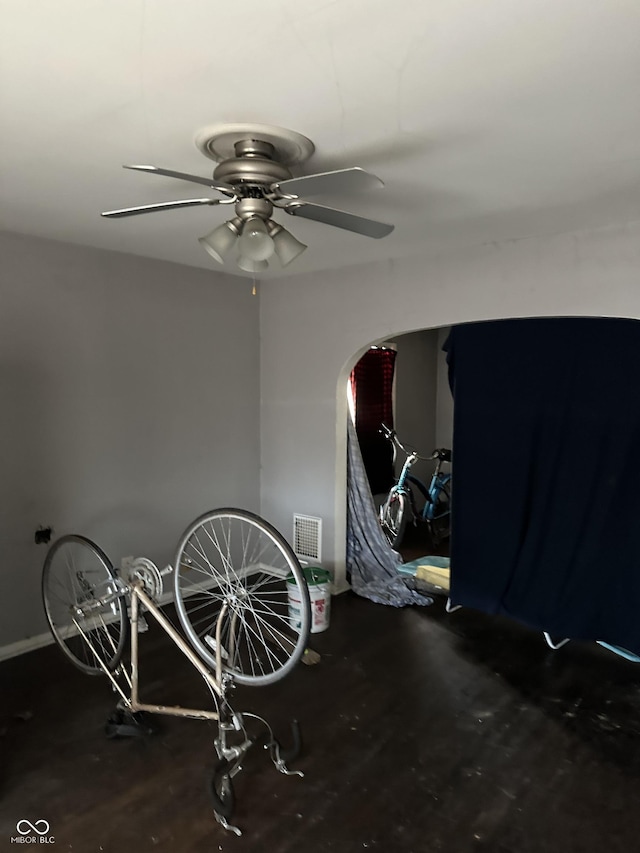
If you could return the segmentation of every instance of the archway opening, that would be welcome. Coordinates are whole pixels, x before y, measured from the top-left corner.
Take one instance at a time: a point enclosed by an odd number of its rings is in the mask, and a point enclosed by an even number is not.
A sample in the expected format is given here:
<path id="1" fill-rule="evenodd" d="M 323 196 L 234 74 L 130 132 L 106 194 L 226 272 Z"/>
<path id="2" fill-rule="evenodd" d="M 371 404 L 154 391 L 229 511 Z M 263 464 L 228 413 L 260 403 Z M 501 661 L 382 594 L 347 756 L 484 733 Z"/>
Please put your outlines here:
<path id="1" fill-rule="evenodd" d="M 448 482 L 439 490 L 440 478 L 446 478 L 450 467 L 444 452 L 451 453 L 453 426 L 453 411 L 443 344 L 449 333 L 449 328 L 416 331 L 399 335 L 381 345 L 374 345 L 361 356 L 350 375 L 348 386 L 349 409 L 354 422 L 363 464 L 376 508 L 390 543 L 405 561 L 427 554 L 448 555 L 448 506 L 450 487 Z M 438 504 L 437 512 L 429 503 L 435 500 Z"/>
<path id="2" fill-rule="evenodd" d="M 586 489 L 591 479 L 603 480 L 597 472 L 606 462 L 606 446 L 624 439 L 632 456 L 640 454 L 640 447 L 633 446 L 634 424 L 630 388 L 624 393 L 625 370 L 640 349 L 640 328 L 636 320 L 593 318 L 534 318 L 466 324 L 458 329 L 466 329 L 466 389 L 470 387 L 468 376 L 485 383 L 473 403 L 481 416 L 474 428 L 495 418 L 495 426 L 481 433 L 474 451 L 485 467 L 490 455 L 482 456 L 481 447 L 493 448 L 512 445 L 505 466 L 516 471 L 503 479 L 511 484 L 507 504 L 527 502 L 527 514 L 533 505 L 539 514 L 554 506 L 554 494 L 563 490 L 564 506 L 571 507 L 580 496 L 571 492 L 571 481 L 580 479 Z M 435 387 L 423 396 L 427 398 L 426 416 L 416 422 L 423 437 L 452 429 L 451 406 L 447 427 L 438 415 L 438 375 L 441 379 L 441 399 L 448 399 L 448 378 L 441 344 L 447 332 L 442 329 L 389 337 L 398 347 L 398 372 L 395 383 L 394 404 L 396 417 L 402 410 L 402 351 L 404 342 L 421 353 L 417 372 L 409 369 L 409 359 L 405 359 L 405 379 L 409 389 L 417 387 Z M 562 541 L 562 510 L 556 511 L 556 537 L 559 547 L 568 547 Z M 630 491 L 609 521 L 617 524 L 617 513 L 629 506 Z M 623 495 L 624 461 L 621 457 L 617 478 Z M 467 441 L 465 472 L 475 462 Z M 519 444 L 533 448 L 523 465 Z M 476 359 L 486 375 L 468 370 Z M 585 453 L 576 455 L 573 447 L 584 440 Z M 481 504 L 466 502 L 467 518 L 484 514 L 479 512 L 468 513 L 469 507 Z M 619 397 L 612 396 L 609 386 L 620 387 Z M 556 459 L 551 469 L 545 462 L 546 455 Z M 514 404 L 519 408 L 516 419 L 510 417 Z M 581 534 L 577 529 L 575 547 L 580 548 Z M 521 521 L 519 516 L 509 527 L 514 529 Z M 542 486 L 547 496 L 541 505 Z M 398 433 L 403 417 L 397 417 Z M 504 392 L 504 405 L 497 397 Z M 567 526 L 575 522 L 567 516 Z M 458 513 L 458 524 L 465 522 Z M 475 349 L 469 351 L 469 339 Z M 554 403 L 547 406 L 547 397 Z"/>

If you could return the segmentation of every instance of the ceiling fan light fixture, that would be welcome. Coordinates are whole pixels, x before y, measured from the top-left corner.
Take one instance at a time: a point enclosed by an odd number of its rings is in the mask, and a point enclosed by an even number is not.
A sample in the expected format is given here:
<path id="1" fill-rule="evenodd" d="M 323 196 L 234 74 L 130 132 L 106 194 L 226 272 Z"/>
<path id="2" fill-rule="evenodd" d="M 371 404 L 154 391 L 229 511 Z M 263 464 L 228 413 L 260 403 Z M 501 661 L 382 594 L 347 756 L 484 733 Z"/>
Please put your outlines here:
<path id="1" fill-rule="evenodd" d="M 239 237 L 242 225 L 242 221 L 237 217 L 217 227 L 207 235 L 198 239 L 200 244 L 214 260 L 221 264 L 225 264 L 225 259 L 235 244 Z"/>
<path id="2" fill-rule="evenodd" d="M 265 271 L 268 267 L 268 262 L 265 260 L 261 260 L 255 261 L 242 255 L 239 255 L 237 262 L 238 267 L 243 270 L 250 273 L 257 273 Z"/>
<path id="3" fill-rule="evenodd" d="M 245 221 L 237 246 L 240 256 L 255 262 L 267 261 L 273 255 L 275 248 L 273 239 L 269 235 L 266 225 L 263 219 L 257 216 L 252 216 Z"/>
<path id="4" fill-rule="evenodd" d="M 296 238 L 289 232 L 280 225 L 270 220 L 268 224 L 269 233 L 274 243 L 274 247 L 275 253 L 283 267 L 288 265 L 305 251 L 308 247 Z"/>
<path id="5" fill-rule="evenodd" d="M 313 143 L 307 138 L 287 129 L 252 123 L 238 123 L 206 128 L 198 134 L 197 144 L 201 152 L 218 163 L 211 178 L 151 165 L 126 165 L 126 169 L 201 185 L 218 194 L 217 198 L 202 197 L 176 200 L 106 211 L 101 215 L 109 219 L 198 206 L 234 205 L 234 217 L 197 240 L 209 256 L 222 265 L 237 262 L 239 268 L 252 274 L 267 270 L 270 259 L 275 255 L 283 267 L 288 267 L 308 247 L 271 218 L 275 208 L 287 214 L 374 239 L 385 237 L 393 231 L 393 225 L 310 201 L 305 197 L 342 190 L 359 191 L 384 187 L 383 182 L 376 176 L 357 166 L 293 177 L 290 167 L 304 162 L 314 150 Z"/>

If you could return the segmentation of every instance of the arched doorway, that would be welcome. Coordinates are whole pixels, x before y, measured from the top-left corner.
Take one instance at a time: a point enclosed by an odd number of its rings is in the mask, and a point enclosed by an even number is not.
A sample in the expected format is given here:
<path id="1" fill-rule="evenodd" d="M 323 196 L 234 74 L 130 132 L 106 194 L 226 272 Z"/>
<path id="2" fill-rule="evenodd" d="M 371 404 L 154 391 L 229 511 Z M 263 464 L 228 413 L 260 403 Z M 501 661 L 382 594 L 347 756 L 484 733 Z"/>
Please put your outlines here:
<path id="1" fill-rule="evenodd" d="M 260 502 L 262 514 L 280 529 L 290 531 L 294 512 L 323 517 L 323 561 L 335 573 L 336 589 L 345 589 L 346 430 L 347 404 L 344 389 L 349 372 L 362 352 L 372 343 L 381 343 L 397 334 L 467 322 L 515 317 L 600 316 L 640 318 L 640 295 L 637 285 L 640 224 L 630 223 L 625 226 L 522 239 L 500 244 L 488 244 L 434 257 L 411 257 L 275 280 L 261 294 L 261 469 Z"/>

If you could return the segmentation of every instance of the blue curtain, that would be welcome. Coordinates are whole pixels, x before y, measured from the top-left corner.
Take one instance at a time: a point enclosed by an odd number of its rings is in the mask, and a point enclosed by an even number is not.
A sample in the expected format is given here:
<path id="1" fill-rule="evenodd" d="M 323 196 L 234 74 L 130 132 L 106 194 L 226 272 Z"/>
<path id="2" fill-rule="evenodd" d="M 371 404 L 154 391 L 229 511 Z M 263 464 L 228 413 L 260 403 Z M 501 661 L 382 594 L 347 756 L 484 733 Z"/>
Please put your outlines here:
<path id="1" fill-rule="evenodd" d="M 500 321 L 454 327 L 446 344 L 454 402 L 454 478 L 451 550 L 451 602 L 509 616 L 557 636 L 589 640 L 603 640 L 640 653 L 640 322 L 628 320 L 563 318 Z"/>

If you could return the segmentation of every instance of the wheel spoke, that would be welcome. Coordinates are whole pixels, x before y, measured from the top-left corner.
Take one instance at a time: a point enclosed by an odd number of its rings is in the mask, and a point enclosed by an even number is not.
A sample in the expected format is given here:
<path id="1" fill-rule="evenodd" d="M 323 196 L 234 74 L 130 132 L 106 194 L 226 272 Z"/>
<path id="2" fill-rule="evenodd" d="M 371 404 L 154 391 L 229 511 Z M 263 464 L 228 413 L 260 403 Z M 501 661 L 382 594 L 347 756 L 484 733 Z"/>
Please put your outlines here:
<path id="1" fill-rule="evenodd" d="M 253 628 L 242 615 L 241 619 L 246 629 L 252 633 L 257 640 L 261 642 L 262 647 L 269 657 L 273 658 L 279 666 L 280 662 L 276 656 L 271 650 L 265 640 L 264 636 Z M 260 660 L 260 656 L 257 656 L 257 660 Z"/>

